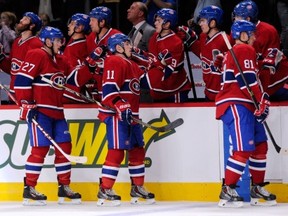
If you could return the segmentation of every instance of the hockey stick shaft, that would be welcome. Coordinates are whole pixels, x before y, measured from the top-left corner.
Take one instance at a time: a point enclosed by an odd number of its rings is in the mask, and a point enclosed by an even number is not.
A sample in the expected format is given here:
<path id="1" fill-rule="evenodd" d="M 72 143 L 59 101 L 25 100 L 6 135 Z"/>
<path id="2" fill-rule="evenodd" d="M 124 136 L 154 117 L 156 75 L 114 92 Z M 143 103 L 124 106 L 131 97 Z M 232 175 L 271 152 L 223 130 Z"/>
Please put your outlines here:
<path id="1" fill-rule="evenodd" d="M 76 95 L 85 100 L 90 102 L 95 103 L 99 106 L 115 112 L 115 109 L 114 109 L 103 104 L 99 101 L 92 98 L 86 96 L 65 86 L 66 85 L 62 85 L 55 83 L 53 83 L 53 81 L 44 77 L 42 77 L 42 81 L 43 81 L 49 84 L 53 87 L 53 86 L 57 86 L 58 88 L 62 88 L 68 92 L 69 92 Z M 130 117 L 137 123 L 154 130 L 158 132 L 166 132 L 175 128 L 179 126 L 184 123 L 183 119 L 177 119 L 174 121 L 165 126 L 159 127 L 154 126 L 143 121 L 133 116 Z"/>
<path id="2" fill-rule="evenodd" d="M 249 85 L 241 68 L 237 58 L 235 54 L 229 41 L 225 32 L 222 32 L 222 36 L 225 42 L 228 49 L 231 54 L 234 61 L 245 85 L 250 95 L 254 105 L 257 110 L 259 109 L 259 107 L 255 96 Z M 263 123 L 266 130 L 275 149 L 279 154 L 288 155 L 288 149 L 283 149 L 277 144 L 271 131 L 267 123 L 268 122 L 265 122 Z"/>
<path id="3" fill-rule="evenodd" d="M 53 145 L 56 148 L 61 152 L 61 154 L 71 162 L 80 163 L 86 163 L 87 161 L 87 157 L 85 156 L 76 156 L 70 155 L 64 152 L 60 146 L 57 143 L 39 124 L 35 119 L 32 119 L 32 121 L 39 129 L 44 135 Z M 19 105 L 18 102 L 14 96 L 10 93 L 9 89 L 0 83 L 0 86 L 7 94 L 15 103 L 17 105 Z"/>
<path id="4" fill-rule="evenodd" d="M 185 42 L 184 44 L 184 49 L 186 57 L 188 70 L 189 74 L 192 87 L 192 91 L 193 93 L 194 99 L 197 99 L 197 97 L 195 85 L 194 81 L 193 72 L 191 66 L 190 55 L 189 57 L 188 47 Z"/>

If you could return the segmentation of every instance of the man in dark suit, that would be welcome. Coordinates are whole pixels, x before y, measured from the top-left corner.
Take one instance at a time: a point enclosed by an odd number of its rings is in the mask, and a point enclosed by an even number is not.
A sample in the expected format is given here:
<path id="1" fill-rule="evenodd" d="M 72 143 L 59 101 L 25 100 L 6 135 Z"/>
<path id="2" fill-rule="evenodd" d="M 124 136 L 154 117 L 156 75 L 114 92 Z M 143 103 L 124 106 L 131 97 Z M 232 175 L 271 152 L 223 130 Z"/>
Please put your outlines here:
<path id="1" fill-rule="evenodd" d="M 147 6 L 144 3 L 140 2 L 134 2 L 127 11 L 127 19 L 133 24 L 133 28 L 132 29 L 128 35 L 128 37 L 130 37 L 132 41 L 134 46 L 137 47 L 142 50 L 147 51 L 148 49 L 148 43 L 150 38 L 153 34 L 155 31 L 154 27 L 147 23 L 146 20 L 148 12 Z"/>

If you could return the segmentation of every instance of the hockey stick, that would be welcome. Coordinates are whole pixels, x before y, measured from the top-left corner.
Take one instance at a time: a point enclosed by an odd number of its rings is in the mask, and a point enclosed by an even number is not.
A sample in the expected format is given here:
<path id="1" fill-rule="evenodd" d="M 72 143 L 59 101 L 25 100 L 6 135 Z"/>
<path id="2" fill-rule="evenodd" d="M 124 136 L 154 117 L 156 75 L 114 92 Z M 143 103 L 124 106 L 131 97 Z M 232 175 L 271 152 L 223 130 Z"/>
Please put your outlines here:
<path id="1" fill-rule="evenodd" d="M 87 161 L 87 157 L 85 156 L 76 156 L 70 155 L 64 152 L 62 149 L 56 142 L 39 124 L 35 119 L 32 119 L 32 121 L 44 135 L 54 146 L 55 147 L 61 152 L 61 154 L 71 162 L 80 163 L 86 163 Z M 7 94 L 16 104 L 17 105 L 19 105 L 17 101 L 14 96 L 10 93 L 9 89 L 0 83 L 0 86 Z"/>
<path id="2" fill-rule="evenodd" d="M 223 32 L 221 33 L 224 40 L 229 51 L 230 52 L 237 67 L 248 91 L 255 107 L 258 111 L 259 107 L 256 98 L 247 81 L 241 68 L 236 56 L 228 39 L 226 33 Z M 271 140 L 274 147 L 277 152 L 278 153 L 282 155 L 288 155 L 288 149 L 284 149 L 279 146 L 276 142 L 267 123 L 268 122 L 263 122 L 264 126 Z"/>
<path id="3" fill-rule="evenodd" d="M 154 130 L 158 132 L 166 132 L 172 130 L 181 125 L 185 122 L 184 121 L 182 118 L 177 119 L 174 121 L 170 123 L 165 126 L 159 127 L 154 126 L 143 121 L 137 118 L 132 116 L 131 118 L 137 123 Z M 85 100 L 94 103 L 96 103 L 98 106 L 103 107 L 110 110 L 115 111 L 114 109 L 103 104 L 100 101 L 96 100 L 93 98 L 88 97 L 63 85 L 56 83 L 55 83 L 51 80 L 44 77 L 42 77 L 42 81 L 43 81 L 51 85 L 51 86 L 55 86 L 59 88 L 62 88 L 68 92 L 72 93 Z"/>
<path id="4" fill-rule="evenodd" d="M 188 47 L 186 43 L 184 43 L 184 49 L 186 57 L 188 70 L 189 72 L 190 79 L 192 86 L 192 90 L 194 98 L 195 99 L 197 99 L 197 96 L 195 86 L 193 75 L 192 69 L 191 66 L 190 55 L 189 57 Z"/>

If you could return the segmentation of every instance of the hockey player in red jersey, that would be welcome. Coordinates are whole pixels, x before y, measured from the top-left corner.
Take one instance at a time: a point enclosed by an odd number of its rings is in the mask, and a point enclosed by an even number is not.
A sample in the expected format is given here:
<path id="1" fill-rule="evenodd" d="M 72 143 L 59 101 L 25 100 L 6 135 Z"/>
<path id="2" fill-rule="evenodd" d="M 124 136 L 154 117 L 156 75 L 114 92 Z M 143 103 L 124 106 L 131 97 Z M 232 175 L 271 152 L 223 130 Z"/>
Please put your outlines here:
<path id="1" fill-rule="evenodd" d="M 155 27 L 156 31 L 150 39 L 148 48 L 149 56 L 150 54 L 151 65 L 147 73 L 147 81 L 150 89 L 150 93 L 155 102 L 172 102 L 176 103 L 188 101 L 188 94 L 191 89 L 191 84 L 187 76 L 187 74 L 184 68 L 184 47 L 181 39 L 177 36 L 173 30 L 176 26 L 177 22 L 177 15 L 176 10 L 164 8 L 155 13 Z"/>
<path id="2" fill-rule="evenodd" d="M 107 46 L 107 42 L 109 37 L 116 33 L 120 33 L 120 31 L 116 29 L 111 28 L 112 14 L 111 10 L 107 7 L 103 6 L 99 6 L 92 9 L 89 14 L 90 18 L 90 26 L 92 31 L 86 38 L 88 51 L 89 53 L 93 51 L 98 47 L 102 47 L 102 48 L 105 53 L 105 46 Z M 93 79 L 89 81 L 86 85 L 90 94 L 95 98 L 99 100 L 101 99 L 102 91 L 102 76 L 103 70 L 104 64 L 103 66 L 104 57 L 98 60 L 96 70 L 94 74 Z"/>
<path id="3" fill-rule="evenodd" d="M 202 68 L 203 80 L 205 84 L 205 88 L 204 93 L 207 100 L 211 101 L 215 101 L 215 98 L 220 89 L 221 77 L 221 63 L 217 63 L 223 60 L 223 55 L 228 49 L 221 35 L 223 33 L 220 31 L 223 18 L 223 10 L 216 6 L 211 5 L 203 8 L 199 13 L 198 20 L 199 25 L 202 31 L 197 41 L 197 36 L 195 32 L 185 26 L 180 26 L 177 33 L 185 42 L 191 51 L 200 58 Z"/>
<path id="4" fill-rule="evenodd" d="M 10 55 L 6 57 L 3 52 L 3 49 L 0 49 L 0 68 L 5 72 L 11 74 L 10 87 L 10 91 L 14 96 L 14 86 L 15 78 L 27 52 L 32 49 L 37 48 L 41 48 L 42 44 L 38 37 L 35 36 L 37 32 L 42 28 L 42 22 L 38 15 L 31 12 L 24 13 L 22 18 L 16 27 L 17 33 L 21 35 L 15 39 L 12 45 Z"/>
<path id="5" fill-rule="evenodd" d="M 63 55 L 65 55 L 69 61 L 69 62 L 74 68 L 78 65 L 82 65 L 87 56 L 89 55 L 87 45 L 86 39 L 86 35 L 90 33 L 90 19 L 88 15 L 80 13 L 75 13 L 77 14 L 72 15 L 68 24 L 68 34 L 70 38 L 64 50 Z M 65 92 L 64 95 L 63 99 L 63 103 L 72 103 L 83 102 L 83 100 L 68 92 Z M 76 91 L 80 93 L 81 89 L 82 88 L 71 85 L 67 84 L 67 87 Z"/>
<path id="6" fill-rule="evenodd" d="M 35 190 L 39 176 L 43 167 L 45 157 L 49 151 L 51 143 L 36 126 L 31 119 L 34 118 L 44 129 L 59 145 L 65 153 L 70 154 L 72 146 L 71 139 L 67 123 L 65 119 L 62 99 L 63 95 L 63 89 L 53 85 L 52 86 L 42 80 L 43 76 L 48 79 L 57 84 L 65 84 L 65 78 L 69 75 L 72 70 L 77 71 L 71 78 L 71 84 L 84 82 L 80 79 L 84 76 L 90 76 L 89 68 L 85 64 L 80 67 L 73 68 L 69 63 L 65 56 L 58 54 L 60 48 L 63 44 L 63 35 L 59 29 L 47 26 L 41 32 L 39 36 L 43 43 L 41 48 L 29 50 L 18 73 L 15 80 L 15 88 L 16 98 L 20 107 L 20 119 L 27 121 L 30 140 L 30 144 L 32 148 L 31 153 L 28 158 L 25 167 L 26 175 L 24 179 L 25 186 L 23 195 L 24 201 L 23 205 L 29 205 L 31 200 L 37 201 L 37 204 L 45 205 L 47 197 Z M 71 173 L 71 163 L 55 147 L 55 167 L 59 186 L 58 191 L 59 203 L 63 202 L 64 198 L 68 198 L 77 204 L 81 202 L 81 195 L 71 190 L 69 186 Z M 77 74 L 83 74 L 83 76 L 77 76 Z"/>
<path id="7" fill-rule="evenodd" d="M 145 168 L 144 159 L 145 157 L 144 142 L 141 125 L 134 122 L 131 117 L 139 118 L 140 84 L 140 80 L 143 76 L 143 72 L 136 63 L 130 60 L 131 56 L 132 45 L 129 37 L 121 33 L 119 33 L 110 37 L 108 41 L 108 46 L 109 50 L 112 54 L 105 59 L 105 65 L 103 75 L 103 93 L 102 102 L 104 106 L 99 108 L 99 119 L 106 124 L 106 132 L 108 143 L 108 152 L 104 163 L 102 167 L 102 175 L 99 188 L 97 205 L 120 205 L 121 196 L 115 194 L 112 189 L 117 177 L 119 171 L 120 165 L 123 160 L 126 151 L 128 155 L 128 167 L 132 183 L 130 195 L 132 204 L 137 203 L 139 198 L 145 199 L 149 203 L 155 203 L 154 194 L 147 192 L 143 186 L 144 182 Z"/>
<path id="8" fill-rule="evenodd" d="M 281 59 L 284 58 L 283 54 L 279 51 L 280 47 L 280 38 L 278 33 L 274 26 L 271 25 L 258 19 L 258 7 L 254 1 L 248 0 L 250 1 L 243 1 L 236 5 L 233 11 L 233 20 L 247 20 L 254 23 L 256 26 L 256 40 L 253 46 L 256 50 L 259 67 L 259 75 L 258 75 L 264 90 L 269 94 L 271 99 L 280 100 L 288 100 L 288 93 L 287 89 L 282 88 L 287 81 L 288 77 L 288 63 L 287 59 Z M 279 65 L 274 65 L 274 71 L 262 70 L 264 65 L 266 68 L 271 66 L 271 58 L 274 58 L 274 62 L 279 63 Z"/>
<path id="9" fill-rule="evenodd" d="M 269 96 L 261 90 L 257 77 L 257 63 L 255 50 L 252 46 L 255 39 L 256 26 L 251 22 L 244 20 L 234 22 L 231 28 L 231 33 L 234 40 L 235 38 L 235 44 L 232 49 L 239 63 L 241 71 L 238 70 L 237 64 L 229 51 L 224 58 L 224 63 L 222 77 L 221 89 L 216 98 L 216 118 L 221 120 L 227 126 L 232 142 L 233 148 L 232 153 L 226 162 L 225 177 L 220 195 L 220 200 L 218 205 L 222 207 L 239 207 L 243 206 L 243 198 L 239 196 L 235 189 L 236 185 L 244 170 L 248 161 L 252 184 L 250 192 L 251 201 L 251 205 L 259 205 L 259 199 L 264 200 L 267 205 L 276 205 L 276 196 L 268 192 L 264 187 L 268 183 L 264 182 L 266 167 L 267 152 L 268 148 L 267 142 L 267 138 L 263 124 L 269 113 Z M 256 110 L 247 85 L 248 85 L 255 97 L 260 108 Z"/>

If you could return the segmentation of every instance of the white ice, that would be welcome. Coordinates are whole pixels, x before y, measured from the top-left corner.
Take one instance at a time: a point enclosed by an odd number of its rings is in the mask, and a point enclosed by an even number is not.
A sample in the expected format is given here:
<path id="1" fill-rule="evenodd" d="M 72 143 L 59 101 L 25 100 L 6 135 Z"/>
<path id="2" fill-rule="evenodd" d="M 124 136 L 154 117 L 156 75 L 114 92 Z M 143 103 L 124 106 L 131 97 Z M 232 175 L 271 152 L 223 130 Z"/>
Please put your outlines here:
<path id="1" fill-rule="evenodd" d="M 46 206 L 22 206 L 22 202 L 0 202 L 0 216 L 56 216 L 61 215 L 66 216 L 131 216 L 135 215 L 142 216 L 142 215 L 155 216 L 227 216 L 250 216 L 288 216 L 288 203 L 281 203 L 276 206 L 270 207 L 256 206 L 251 206 L 246 202 L 242 208 L 221 208 L 217 206 L 217 203 L 208 202 L 158 202 L 153 205 L 132 205 L 127 202 L 122 202 L 121 206 L 117 207 L 100 207 L 96 206 L 96 202 L 84 202 L 80 205 L 60 205 L 55 202 L 48 202 Z"/>

